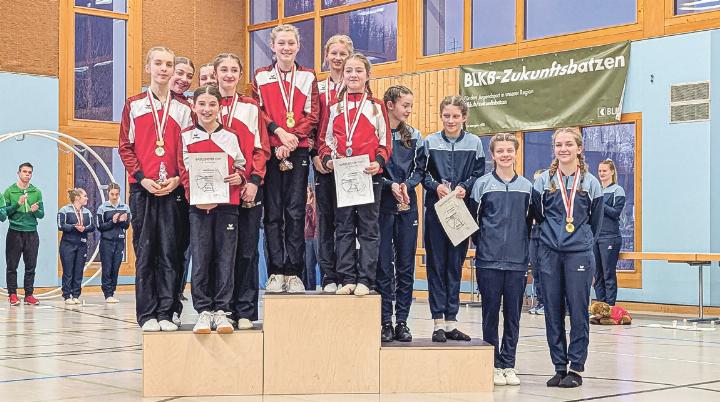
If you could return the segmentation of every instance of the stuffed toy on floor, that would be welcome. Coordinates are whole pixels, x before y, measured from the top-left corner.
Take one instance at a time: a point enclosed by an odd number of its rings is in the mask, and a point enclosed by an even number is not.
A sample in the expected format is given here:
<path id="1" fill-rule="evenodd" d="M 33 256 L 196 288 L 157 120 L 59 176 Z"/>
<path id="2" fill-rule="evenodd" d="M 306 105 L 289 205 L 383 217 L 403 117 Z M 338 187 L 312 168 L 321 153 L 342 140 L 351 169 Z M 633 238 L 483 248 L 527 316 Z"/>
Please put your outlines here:
<path id="1" fill-rule="evenodd" d="M 626 310 L 619 306 L 610 306 L 606 303 L 602 302 L 593 302 L 591 305 L 589 310 L 592 315 L 590 319 L 590 324 L 603 325 L 630 325 L 632 321 L 632 318 Z"/>

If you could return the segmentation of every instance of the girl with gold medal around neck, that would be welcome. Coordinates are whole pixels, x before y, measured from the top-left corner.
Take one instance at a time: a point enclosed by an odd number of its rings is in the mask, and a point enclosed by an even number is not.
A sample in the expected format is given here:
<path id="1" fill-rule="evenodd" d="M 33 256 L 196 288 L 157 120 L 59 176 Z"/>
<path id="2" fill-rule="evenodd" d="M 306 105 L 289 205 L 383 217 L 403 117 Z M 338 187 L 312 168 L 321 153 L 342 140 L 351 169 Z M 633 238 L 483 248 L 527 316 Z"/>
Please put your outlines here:
<path id="1" fill-rule="evenodd" d="M 588 170 L 583 155 L 583 140 L 579 127 L 556 129 L 552 138 L 555 157 L 549 169 L 540 176 L 534 183 L 532 204 L 540 230 L 538 256 L 542 293 L 544 297 L 546 329 L 551 358 L 556 374 L 547 383 L 548 387 L 574 388 L 582 385 L 582 374 L 585 370 L 589 341 L 589 324 L 588 307 L 595 260 L 593 250 L 603 220 L 603 192 L 599 182 Z M 569 311 L 571 328 L 569 343 L 566 339 L 565 324 L 565 311 Z"/>

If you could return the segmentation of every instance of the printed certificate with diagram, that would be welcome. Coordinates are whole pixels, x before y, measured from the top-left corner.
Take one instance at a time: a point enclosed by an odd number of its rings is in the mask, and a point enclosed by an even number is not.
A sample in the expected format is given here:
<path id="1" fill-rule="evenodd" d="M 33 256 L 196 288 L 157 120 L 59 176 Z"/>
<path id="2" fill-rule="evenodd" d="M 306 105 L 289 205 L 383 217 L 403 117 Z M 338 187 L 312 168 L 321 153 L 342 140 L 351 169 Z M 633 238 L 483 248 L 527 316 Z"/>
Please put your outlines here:
<path id="1" fill-rule="evenodd" d="M 187 165 L 189 173 L 189 179 L 190 205 L 229 203 L 229 184 L 224 182 L 224 178 L 228 176 L 228 157 L 226 153 L 218 152 L 220 153 L 191 153 L 186 156 L 189 158 Z"/>
<path id="2" fill-rule="evenodd" d="M 373 203 L 375 201 L 373 189 L 372 176 L 364 172 L 364 169 L 368 167 L 370 163 L 368 155 L 361 155 L 333 160 L 334 177 L 336 186 L 337 208 Z"/>

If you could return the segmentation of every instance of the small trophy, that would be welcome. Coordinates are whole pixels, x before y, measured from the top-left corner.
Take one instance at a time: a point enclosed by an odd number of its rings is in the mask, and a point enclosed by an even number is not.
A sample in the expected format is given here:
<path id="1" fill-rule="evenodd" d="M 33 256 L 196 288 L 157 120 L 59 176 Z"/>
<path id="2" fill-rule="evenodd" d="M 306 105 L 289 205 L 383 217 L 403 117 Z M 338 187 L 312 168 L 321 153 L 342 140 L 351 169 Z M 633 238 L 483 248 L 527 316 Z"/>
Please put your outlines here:
<path id="1" fill-rule="evenodd" d="M 402 212 L 410 210 L 409 196 L 407 192 L 407 187 L 404 183 L 400 185 L 400 187 L 401 192 L 403 201 L 402 201 L 397 204 L 397 208 L 398 212 Z"/>
<path id="2" fill-rule="evenodd" d="M 165 184 L 167 180 L 167 172 L 166 167 L 164 161 L 160 163 L 159 173 L 159 177 L 157 181 L 157 183 L 161 185 L 161 186 Z"/>
<path id="3" fill-rule="evenodd" d="M 294 168 L 293 163 L 288 160 L 287 158 L 284 158 L 280 161 L 279 166 L 280 171 L 284 172 L 292 170 Z"/>

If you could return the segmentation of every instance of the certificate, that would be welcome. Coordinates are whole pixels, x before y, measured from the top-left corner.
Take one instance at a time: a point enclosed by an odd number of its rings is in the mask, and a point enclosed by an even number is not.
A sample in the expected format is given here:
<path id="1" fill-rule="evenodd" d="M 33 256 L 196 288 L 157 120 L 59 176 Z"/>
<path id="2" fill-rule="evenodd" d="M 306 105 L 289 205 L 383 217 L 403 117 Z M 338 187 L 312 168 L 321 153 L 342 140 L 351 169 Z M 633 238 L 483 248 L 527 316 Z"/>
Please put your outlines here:
<path id="1" fill-rule="evenodd" d="M 368 167 L 370 163 L 368 155 L 357 156 L 338 159 L 333 159 L 333 164 L 337 201 L 337 208 L 373 203 L 375 201 L 373 189 L 372 176 L 364 172 L 364 169 Z"/>
<path id="2" fill-rule="evenodd" d="M 463 199 L 457 198 L 457 188 L 437 202 L 434 207 L 443 229 L 455 247 L 479 229 L 477 224 L 470 213 Z"/>
<path id="3" fill-rule="evenodd" d="M 187 154 L 188 160 L 190 204 L 192 205 L 205 204 L 214 204 L 229 203 L 229 183 L 224 182 L 224 178 L 228 176 L 228 154 L 220 152 L 216 153 L 193 153 Z"/>

